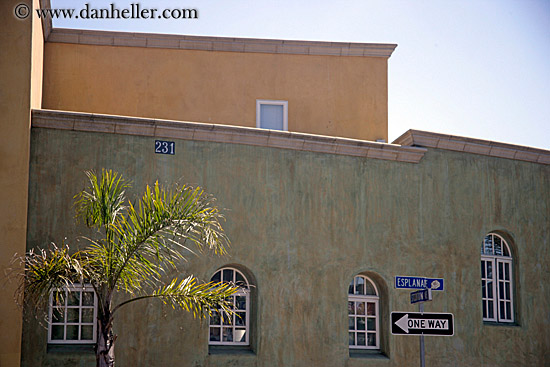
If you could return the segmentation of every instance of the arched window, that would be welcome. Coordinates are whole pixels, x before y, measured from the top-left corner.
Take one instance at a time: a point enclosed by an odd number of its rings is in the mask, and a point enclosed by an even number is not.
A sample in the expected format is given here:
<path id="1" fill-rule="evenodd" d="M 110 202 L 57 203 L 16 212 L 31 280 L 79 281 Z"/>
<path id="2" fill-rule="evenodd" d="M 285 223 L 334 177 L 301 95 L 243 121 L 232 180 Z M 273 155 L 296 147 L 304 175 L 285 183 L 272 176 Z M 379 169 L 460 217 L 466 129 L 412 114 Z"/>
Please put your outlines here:
<path id="1" fill-rule="evenodd" d="M 235 284 L 240 287 L 240 290 L 232 296 L 231 300 L 232 304 L 233 315 L 229 315 L 218 312 L 214 312 L 210 318 L 209 323 L 209 345 L 249 345 L 250 323 L 250 290 L 249 283 L 244 275 L 236 269 L 232 268 L 222 268 L 215 273 L 210 280 L 213 282 L 227 282 Z"/>
<path id="2" fill-rule="evenodd" d="M 481 266 L 483 321 L 504 322 L 509 323 L 514 321 L 513 296 L 512 255 L 509 247 L 505 240 L 500 235 L 493 233 L 489 233 L 484 239 L 481 245 Z"/>
<path id="3" fill-rule="evenodd" d="M 350 349 L 380 349 L 379 312 L 379 294 L 374 282 L 367 277 L 362 275 L 356 275 L 349 286 L 348 297 L 349 346 Z"/>

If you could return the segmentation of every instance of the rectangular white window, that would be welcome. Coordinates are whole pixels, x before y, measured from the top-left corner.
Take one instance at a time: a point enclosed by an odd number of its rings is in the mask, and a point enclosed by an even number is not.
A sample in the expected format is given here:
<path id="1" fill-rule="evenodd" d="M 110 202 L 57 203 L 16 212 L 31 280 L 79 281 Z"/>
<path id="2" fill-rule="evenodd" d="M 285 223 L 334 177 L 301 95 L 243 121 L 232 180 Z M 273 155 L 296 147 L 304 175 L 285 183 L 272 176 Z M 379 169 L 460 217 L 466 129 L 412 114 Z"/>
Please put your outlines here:
<path id="1" fill-rule="evenodd" d="M 369 296 L 358 297 L 349 295 L 348 300 L 349 339 L 349 347 L 353 349 L 379 349 L 379 337 L 378 298 Z"/>
<path id="2" fill-rule="evenodd" d="M 97 297 L 92 287 L 75 284 L 71 287 L 62 289 L 51 293 L 49 303 L 48 343 L 77 344 L 96 343 Z"/>
<path id="3" fill-rule="evenodd" d="M 483 256 L 481 257 L 482 289 L 482 304 L 483 320 L 487 321 L 502 322 L 513 322 L 513 315 L 512 280 L 512 262 L 510 258 L 506 258 Z"/>
<path id="4" fill-rule="evenodd" d="M 288 131 L 288 101 L 264 100 L 256 100 L 256 127 L 259 128 L 270 129 L 275 130 Z"/>

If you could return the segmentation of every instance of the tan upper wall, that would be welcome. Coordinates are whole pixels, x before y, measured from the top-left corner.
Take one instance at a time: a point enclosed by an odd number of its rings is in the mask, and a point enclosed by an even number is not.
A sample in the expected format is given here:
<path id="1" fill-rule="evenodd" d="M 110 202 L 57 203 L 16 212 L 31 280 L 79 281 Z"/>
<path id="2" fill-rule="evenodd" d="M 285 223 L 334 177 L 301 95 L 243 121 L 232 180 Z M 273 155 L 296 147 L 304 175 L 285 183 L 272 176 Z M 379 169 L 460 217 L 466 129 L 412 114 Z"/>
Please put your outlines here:
<path id="1" fill-rule="evenodd" d="M 43 108 L 84 112 L 215 123 L 256 127 L 256 99 L 288 100 L 288 130 L 292 131 L 369 140 L 387 139 L 387 60 L 396 45 L 345 44 L 313 42 L 227 39 L 207 37 L 144 35 L 110 32 L 54 30 L 45 48 Z M 117 37 L 127 43 L 135 46 L 129 47 L 117 45 Z M 239 52 L 218 51 L 221 45 Z M 185 40 L 185 48 L 171 46 L 180 44 Z M 340 54 L 360 54 L 360 56 L 340 56 Z M 253 51 L 245 51 L 251 45 L 257 48 Z M 266 46 L 265 51 L 258 51 L 258 46 Z"/>

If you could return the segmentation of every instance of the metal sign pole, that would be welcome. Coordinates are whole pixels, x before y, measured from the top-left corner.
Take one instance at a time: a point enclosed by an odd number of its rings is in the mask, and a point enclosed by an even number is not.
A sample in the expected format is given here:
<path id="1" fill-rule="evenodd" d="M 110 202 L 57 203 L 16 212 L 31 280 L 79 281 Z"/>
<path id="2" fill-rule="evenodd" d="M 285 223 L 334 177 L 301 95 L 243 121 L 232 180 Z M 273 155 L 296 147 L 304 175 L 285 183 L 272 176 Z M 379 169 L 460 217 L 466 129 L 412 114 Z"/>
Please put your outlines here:
<path id="1" fill-rule="evenodd" d="M 420 336 L 420 363 L 421 367 L 425 367 L 425 355 L 424 340 L 424 336 L 422 333 Z M 422 313 L 424 312 L 424 302 L 420 302 L 419 305 L 419 312 Z"/>

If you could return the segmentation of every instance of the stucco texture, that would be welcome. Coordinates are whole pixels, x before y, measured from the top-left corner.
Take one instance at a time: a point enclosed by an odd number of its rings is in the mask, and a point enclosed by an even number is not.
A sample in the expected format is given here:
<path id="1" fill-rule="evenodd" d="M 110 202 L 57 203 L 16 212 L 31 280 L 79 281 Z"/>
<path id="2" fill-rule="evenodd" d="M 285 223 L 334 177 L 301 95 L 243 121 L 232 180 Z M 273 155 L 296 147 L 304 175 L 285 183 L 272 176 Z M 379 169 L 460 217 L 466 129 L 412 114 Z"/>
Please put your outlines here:
<path id="1" fill-rule="evenodd" d="M 142 191 L 145 184 L 184 182 L 203 187 L 217 198 L 219 207 L 226 208 L 226 230 L 232 244 L 229 257 L 192 257 L 181 267 L 206 281 L 219 267 L 230 264 L 244 271 L 253 282 L 251 351 L 209 353 L 206 323 L 152 301 L 130 305 L 116 318 L 115 329 L 119 336 L 116 348 L 117 366 L 209 366 L 306 367 L 413 366 L 419 363 L 419 337 L 389 335 L 390 311 L 416 311 L 417 307 L 409 304 L 409 291 L 393 289 L 394 275 L 413 275 L 445 278 L 445 291 L 436 293 L 425 311 L 454 313 L 456 334 L 451 337 L 426 337 L 426 366 L 544 366 L 550 364 L 549 273 L 550 171 L 549 166 L 431 148 L 418 164 L 232 144 L 176 140 L 175 156 L 154 155 L 154 138 L 34 128 L 32 132 L 28 227 L 28 247 L 43 246 L 52 241 L 74 244 L 83 227 L 74 225 L 73 196 L 85 186 L 85 169 L 113 168 L 134 182 L 131 195 Z M 516 324 L 507 326 L 483 324 L 481 312 L 480 247 L 484 235 L 496 230 L 509 240 L 514 256 Z M 348 348 L 347 291 L 350 280 L 358 273 L 370 274 L 381 292 L 381 355 L 350 356 Z M 47 333 L 31 317 L 24 325 L 23 366 L 93 366 L 93 354 L 73 351 L 47 351 Z"/>
<path id="2" fill-rule="evenodd" d="M 10 262 L 15 253 L 24 253 L 26 232 L 30 129 L 31 108 L 41 108 L 43 39 L 41 24 L 31 15 L 25 19 L 18 19 L 14 14 L 15 7 L 19 4 L 36 7 L 39 1 L 21 1 L 5 0 L 0 3 L 0 23 L 2 27 L 0 34 L 0 185 L 0 277 L 2 281 L 0 295 L 0 367 L 19 367 L 21 340 L 21 311 L 15 304 L 13 296 L 17 287 L 15 282 L 6 280 L 5 275 L 10 273 L 13 266 Z"/>
<path id="3" fill-rule="evenodd" d="M 387 57 L 324 56 L 185 50 L 150 48 L 85 45 L 48 42 L 45 47 L 43 108 L 49 109 L 223 124 L 256 127 L 256 99 L 288 101 L 288 130 L 292 131 L 369 140 L 388 139 L 387 84 Z"/>

